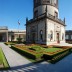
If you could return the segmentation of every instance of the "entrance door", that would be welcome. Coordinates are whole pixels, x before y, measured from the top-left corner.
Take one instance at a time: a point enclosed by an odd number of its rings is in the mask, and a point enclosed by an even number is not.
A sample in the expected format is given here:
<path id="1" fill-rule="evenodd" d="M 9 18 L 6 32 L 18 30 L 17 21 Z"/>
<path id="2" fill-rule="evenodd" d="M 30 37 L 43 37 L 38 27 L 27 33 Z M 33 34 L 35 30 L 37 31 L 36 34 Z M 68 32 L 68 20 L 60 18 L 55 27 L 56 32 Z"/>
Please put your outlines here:
<path id="1" fill-rule="evenodd" d="M 60 43 L 59 37 L 59 33 L 57 33 L 57 43 Z"/>
<path id="2" fill-rule="evenodd" d="M 35 33 L 32 33 L 32 43 L 35 43 Z"/>
<path id="3" fill-rule="evenodd" d="M 2 40 L 2 35 L 0 33 L 0 43 Z"/>

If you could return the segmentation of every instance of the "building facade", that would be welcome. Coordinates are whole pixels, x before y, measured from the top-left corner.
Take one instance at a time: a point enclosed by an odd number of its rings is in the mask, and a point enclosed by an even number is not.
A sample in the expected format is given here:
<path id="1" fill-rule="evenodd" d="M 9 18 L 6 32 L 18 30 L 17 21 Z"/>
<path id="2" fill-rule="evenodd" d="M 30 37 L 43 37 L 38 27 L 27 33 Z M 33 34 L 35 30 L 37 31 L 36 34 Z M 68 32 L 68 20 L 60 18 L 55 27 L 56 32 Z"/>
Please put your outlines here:
<path id="1" fill-rule="evenodd" d="M 5 27 L 0 27 L 0 42 L 8 42 L 8 27 L 4 26 Z"/>
<path id="2" fill-rule="evenodd" d="M 22 41 L 26 41 L 26 31 L 24 30 L 13 30 L 15 29 L 11 30 L 8 30 L 8 27 L 4 26 L 2 27 L 0 27 L 0 42 L 4 42 L 13 41 L 17 41 L 17 38 L 20 38 L 18 37 L 22 38 Z"/>
<path id="3" fill-rule="evenodd" d="M 26 31 L 24 30 L 9 30 L 8 33 L 8 41 L 17 41 L 17 38 L 20 38 L 18 37 L 22 38 L 23 43 L 25 40 L 26 42 Z"/>
<path id="4" fill-rule="evenodd" d="M 44 44 L 48 45 L 56 43 L 65 43 L 65 18 L 63 21 L 60 19 L 59 18 L 59 13 L 58 4 L 58 0 L 33 0 L 34 7 L 33 10 L 33 19 L 29 20 L 28 19 L 27 17 L 26 20 L 26 42 L 29 43 L 33 43 Z"/>
<path id="5" fill-rule="evenodd" d="M 72 43 L 72 30 L 67 30 L 66 33 L 65 37 L 66 39 L 67 44 L 68 43 Z"/>

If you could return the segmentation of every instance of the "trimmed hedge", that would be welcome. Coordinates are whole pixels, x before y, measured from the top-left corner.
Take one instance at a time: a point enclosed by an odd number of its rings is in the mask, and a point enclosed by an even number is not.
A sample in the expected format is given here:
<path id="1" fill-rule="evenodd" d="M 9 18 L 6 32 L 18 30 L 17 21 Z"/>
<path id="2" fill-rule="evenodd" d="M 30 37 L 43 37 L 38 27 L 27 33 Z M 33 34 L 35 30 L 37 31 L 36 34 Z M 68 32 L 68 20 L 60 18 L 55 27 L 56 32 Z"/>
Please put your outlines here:
<path id="1" fill-rule="evenodd" d="M 11 46 L 11 48 L 23 55 L 27 56 L 25 57 L 31 58 L 37 60 L 41 60 L 42 55 L 43 57 L 42 53 L 38 53 L 34 51 L 23 48 L 25 49 L 21 49 L 14 47 L 16 46 Z"/>
<path id="2" fill-rule="evenodd" d="M 70 49 L 64 49 L 63 51 L 57 53 L 52 55 L 44 54 L 43 56 L 45 59 L 51 60 L 54 59 L 55 57 L 61 57 L 57 59 L 59 59 L 63 57 L 61 55 L 63 55 L 64 53 L 66 53 L 64 56 L 70 53 Z M 66 53 L 67 52 L 67 53 Z"/>
<path id="3" fill-rule="evenodd" d="M 61 59 L 65 56 L 71 53 L 72 52 L 72 48 L 68 47 L 70 48 L 66 47 L 64 47 L 60 50 L 55 52 L 45 52 L 44 49 L 46 49 L 40 46 L 35 45 L 31 46 L 26 46 L 28 47 L 24 46 L 26 47 L 22 46 L 18 46 L 14 45 L 15 46 L 11 46 L 11 48 L 23 55 L 31 59 L 33 59 L 37 61 L 41 60 L 41 58 L 48 59 L 46 60 L 51 60 L 52 63 L 55 62 L 59 61 Z M 59 48 L 61 48 L 60 45 Z"/>
<path id="4" fill-rule="evenodd" d="M 10 42 L 6 42 L 3 44 L 8 45 L 13 45 L 17 43 Z"/>
<path id="5" fill-rule="evenodd" d="M 69 54 L 71 53 L 68 51 L 65 52 L 52 58 L 51 63 L 53 63 L 57 62 L 63 58 L 64 57 L 68 55 Z"/>

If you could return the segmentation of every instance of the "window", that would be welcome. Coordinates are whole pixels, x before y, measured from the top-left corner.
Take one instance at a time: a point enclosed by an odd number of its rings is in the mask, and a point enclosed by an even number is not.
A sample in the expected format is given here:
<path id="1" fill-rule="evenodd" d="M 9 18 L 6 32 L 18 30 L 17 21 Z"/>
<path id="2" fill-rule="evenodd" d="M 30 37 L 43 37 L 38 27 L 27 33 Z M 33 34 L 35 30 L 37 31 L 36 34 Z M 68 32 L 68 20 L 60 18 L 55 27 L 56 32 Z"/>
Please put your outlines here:
<path id="1" fill-rule="evenodd" d="M 48 0 L 47 3 L 50 3 L 50 0 Z"/>
<path id="2" fill-rule="evenodd" d="M 71 34 L 71 38 L 72 40 L 72 36 Z"/>
<path id="3" fill-rule="evenodd" d="M 14 41 L 14 35 L 11 36 L 11 41 Z"/>
<path id="4" fill-rule="evenodd" d="M 58 14 L 59 13 L 55 12 L 55 17 L 58 18 Z"/>
<path id="5" fill-rule="evenodd" d="M 50 40 L 50 42 L 53 38 L 53 31 L 51 31 Z"/>
<path id="6" fill-rule="evenodd" d="M 54 4 L 58 3 L 57 2 L 57 0 L 54 0 Z"/>
<path id="7" fill-rule="evenodd" d="M 35 4 L 36 3 L 39 1 L 35 0 Z"/>
<path id="8" fill-rule="evenodd" d="M 69 35 L 66 35 L 66 39 L 69 39 Z"/>
<path id="9" fill-rule="evenodd" d="M 38 10 L 34 12 L 34 17 L 38 17 Z"/>
<path id="10" fill-rule="evenodd" d="M 44 31 L 40 30 L 40 40 L 43 40 L 43 32 Z"/>
<path id="11" fill-rule="evenodd" d="M 50 0 L 44 0 L 43 3 L 50 3 Z"/>
<path id="12" fill-rule="evenodd" d="M 62 35 L 62 40 L 64 40 L 64 32 Z"/>

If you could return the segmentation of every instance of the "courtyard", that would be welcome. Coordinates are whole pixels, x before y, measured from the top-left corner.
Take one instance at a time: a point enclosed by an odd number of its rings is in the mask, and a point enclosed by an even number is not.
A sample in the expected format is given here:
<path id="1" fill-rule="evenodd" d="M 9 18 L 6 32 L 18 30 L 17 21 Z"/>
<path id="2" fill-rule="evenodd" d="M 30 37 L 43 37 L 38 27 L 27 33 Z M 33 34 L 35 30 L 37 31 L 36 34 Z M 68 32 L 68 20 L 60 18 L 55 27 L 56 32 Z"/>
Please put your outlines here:
<path id="1" fill-rule="evenodd" d="M 41 48 L 39 46 L 35 45 L 37 46 L 33 45 L 25 45 L 21 44 L 23 45 L 19 44 L 13 46 L 15 46 L 19 49 L 23 50 L 23 49 L 27 50 L 25 49 L 30 50 L 34 50 L 34 52 L 32 51 L 29 51 L 31 52 L 27 51 L 29 52 L 28 55 L 29 53 L 34 55 L 37 54 L 37 57 L 28 57 L 33 55 L 30 55 L 26 57 L 25 54 L 26 53 L 22 54 L 20 54 L 24 52 L 22 52 L 21 53 L 14 49 L 12 48 L 8 48 L 10 47 L 4 44 L 5 43 L 0 43 L 0 47 L 1 47 L 7 60 L 10 67 L 10 69 L 6 70 L 2 70 L 5 71 L 14 71 L 27 72 L 25 71 L 30 72 L 45 72 L 43 71 L 48 72 L 65 72 L 63 71 L 67 72 L 71 72 L 72 71 L 70 66 L 72 66 L 72 56 L 71 58 L 72 54 L 70 53 L 69 55 L 68 52 L 71 51 L 67 49 L 69 48 L 64 49 L 58 48 L 53 47 L 55 48 L 43 48 L 43 45 Z M 55 54 L 56 55 L 57 54 L 58 56 L 58 52 L 61 54 L 60 52 L 64 50 L 68 50 L 64 52 L 61 56 L 65 54 L 67 56 L 63 57 L 56 62 L 54 63 L 50 62 L 50 60 L 43 60 L 39 62 L 35 63 L 37 61 L 39 61 L 41 56 L 44 56 L 41 54 L 45 53 L 43 54 L 47 53 L 49 59 L 50 54 L 52 56 Z M 37 48 L 35 51 L 35 47 L 38 47 L 39 47 L 39 49 Z M 54 59 L 55 57 L 56 56 L 52 57 Z M 29 58 L 33 58 L 34 59 L 29 59 Z M 35 59 L 38 58 L 39 57 L 39 59 Z M 35 52 L 36 50 L 36 54 Z M 40 51 L 40 55 L 39 53 Z M 66 70 L 65 68 L 66 66 Z M 42 48 L 44 49 L 41 49 Z"/>

